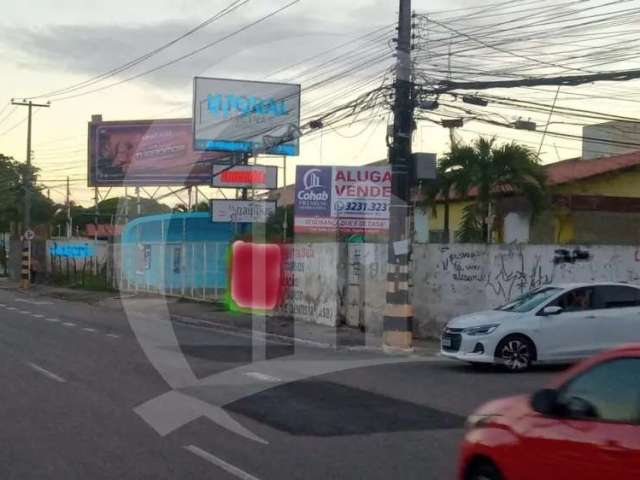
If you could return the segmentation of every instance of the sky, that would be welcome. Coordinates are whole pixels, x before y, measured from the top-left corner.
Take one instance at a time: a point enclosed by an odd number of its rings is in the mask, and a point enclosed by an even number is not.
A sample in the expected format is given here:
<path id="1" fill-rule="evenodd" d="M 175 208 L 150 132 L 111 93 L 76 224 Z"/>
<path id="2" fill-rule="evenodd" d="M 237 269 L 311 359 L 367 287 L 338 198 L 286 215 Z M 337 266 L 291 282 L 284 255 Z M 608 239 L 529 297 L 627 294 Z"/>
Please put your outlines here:
<path id="1" fill-rule="evenodd" d="M 38 110 L 33 119 L 33 142 L 34 164 L 41 168 L 40 182 L 51 188 L 51 197 L 61 203 L 64 199 L 64 180 L 68 174 L 72 179 L 72 200 L 87 205 L 92 201 L 93 191 L 86 187 L 87 123 L 93 114 L 101 114 L 104 120 L 122 120 L 191 117 L 193 76 L 209 76 L 302 83 L 303 116 L 320 110 L 327 99 L 339 100 L 341 90 L 351 82 L 363 82 L 394 64 L 390 56 L 362 74 L 308 93 L 304 89 L 314 83 L 314 69 L 307 66 L 278 70 L 350 41 L 378 27 L 392 26 L 397 18 L 397 2 L 393 0 L 302 0 L 283 12 L 197 55 L 164 69 L 98 92 L 73 98 L 42 96 L 35 101 L 51 101 L 51 107 Z M 3 59 L 0 93 L 0 152 L 24 162 L 26 146 L 26 108 L 7 106 L 9 100 L 40 95 L 73 85 L 121 65 L 180 35 L 228 5 L 232 0 L 195 1 L 189 0 L 114 0 L 93 3 L 89 9 L 85 0 L 30 0 L 5 6 L 0 22 L 0 55 Z M 376 116 L 359 123 L 302 139 L 300 156 L 289 158 L 287 176 L 290 184 L 296 164 L 358 165 L 386 158 L 385 134 L 388 114 L 379 110 Z M 217 39 L 289 2 L 285 0 L 250 0 L 235 11 L 140 65 L 95 87 L 111 84 L 143 72 Z M 449 143 L 448 131 L 431 123 L 419 122 L 414 140 L 414 150 L 441 154 L 447 151 Z M 468 140 L 480 134 L 496 135 L 499 141 L 519 140 L 537 150 L 541 135 L 499 130 L 494 127 L 471 124 L 458 134 Z M 486 3 L 480 0 L 414 0 L 413 7 L 420 12 L 475 8 Z M 580 142 L 554 139 L 541 150 L 544 162 L 579 156 Z M 539 95 L 551 102 L 555 89 L 546 89 Z M 204 186 L 201 191 L 210 197 L 216 193 Z M 363 54 L 375 46 L 362 43 Z M 568 106 L 572 99 L 563 96 L 561 100 Z M 344 62 L 357 62 L 357 54 Z M 567 130 L 579 134 L 580 130 L 569 126 Z M 275 159 L 264 159 L 261 163 L 275 163 Z"/>

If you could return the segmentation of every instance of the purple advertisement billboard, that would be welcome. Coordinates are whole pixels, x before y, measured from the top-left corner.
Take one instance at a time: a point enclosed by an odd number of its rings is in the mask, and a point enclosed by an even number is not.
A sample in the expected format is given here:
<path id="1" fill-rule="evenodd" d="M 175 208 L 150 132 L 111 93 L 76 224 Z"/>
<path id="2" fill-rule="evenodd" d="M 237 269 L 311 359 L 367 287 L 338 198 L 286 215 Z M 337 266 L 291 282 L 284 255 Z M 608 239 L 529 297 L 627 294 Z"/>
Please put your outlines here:
<path id="1" fill-rule="evenodd" d="M 178 119 L 176 120 L 158 120 L 93 122 L 89 123 L 88 168 L 89 186 L 161 186 L 210 185 L 212 176 L 212 163 L 227 156 L 228 154 L 212 152 L 195 152 L 192 147 L 192 119 Z"/>

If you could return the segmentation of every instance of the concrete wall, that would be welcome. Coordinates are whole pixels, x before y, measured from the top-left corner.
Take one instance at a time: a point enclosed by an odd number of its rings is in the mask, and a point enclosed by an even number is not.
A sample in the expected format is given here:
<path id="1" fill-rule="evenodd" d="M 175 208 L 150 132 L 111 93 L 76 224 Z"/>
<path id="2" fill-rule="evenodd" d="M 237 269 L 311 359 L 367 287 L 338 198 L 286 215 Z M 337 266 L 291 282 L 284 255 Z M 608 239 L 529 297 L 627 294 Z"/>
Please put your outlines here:
<path id="1" fill-rule="evenodd" d="M 369 334 L 382 334 L 383 315 L 386 299 L 387 251 L 389 247 L 385 244 L 350 244 L 348 248 L 348 272 L 344 305 L 346 325 L 357 327 L 363 326 Z"/>
<path id="2" fill-rule="evenodd" d="M 285 295 L 284 302 L 273 314 L 293 317 L 295 321 L 317 323 L 329 326 L 336 326 L 340 322 L 339 311 L 345 283 L 346 265 L 340 262 L 344 245 L 333 243 L 315 243 L 313 244 L 297 244 L 288 246 L 287 259 L 285 265 L 284 277 Z"/>
<path id="3" fill-rule="evenodd" d="M 97 259 L 97 264 L 102 264 L 107 261 L 108 253 L 108 242 L 91 240 L 83 238 L 76 238 L 66 239 L 62 239 L 46 240 L 46 270 L 51 273 L 52 261 L 66 261 L 67 258 L 75 262 L 76 266 L 80 269 L 86 261 L 94 265 Z"/>
<path id="4" fill-rule="evenodd" d="M 415 311 L 415 331 L 420 336 L 435 336 L 447 321 L 454 316 L 486 308 L 494 308 L 534 288 L 553 282 L 623 281 L 640 284 L 640 248 L 631 246 L 597 246 L 581 249 L 589 253 L 589 258 L 571 263 L 564 261 L 557 263 L 553 260 L 559 258 L 556 252 L 560 247 L 573 252 L 573 247 L 550 245 L 452 245 L 448 246 L 434 245 L 418 245 L 414 250 L 414 277 L 413 300 Z"/>

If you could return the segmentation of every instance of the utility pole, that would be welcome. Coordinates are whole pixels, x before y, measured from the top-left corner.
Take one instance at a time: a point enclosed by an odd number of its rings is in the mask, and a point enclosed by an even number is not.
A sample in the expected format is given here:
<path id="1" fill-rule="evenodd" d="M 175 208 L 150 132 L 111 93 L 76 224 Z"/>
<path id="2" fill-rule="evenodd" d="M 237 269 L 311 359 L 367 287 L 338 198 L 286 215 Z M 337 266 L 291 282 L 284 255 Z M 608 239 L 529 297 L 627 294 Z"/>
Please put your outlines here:
<path id="1" fill-rule="evenodd" d="M 71 177 L 67 176 L 66 183 L 66 211 L 67 219 L 66 234 L 67 238 L 71 238 L 73 234 L 72 218 L 71 213 L 70 187 L 70 178 Z"/>
<path id="2" fill-rule="evenodd" d="M 25 195 L 24 202 L 24 208 L 23 233 L 31 228 L 31 210 L 32 178 L 31 160 L 32 116 L 32 111 L 33 107 L 49 108 L 51 103 L 43 104 L 39 104 L 24 100 L 22 102 L 11 100 L 12 105 L 28 107 L 27 141 L 26 162 L 26 168 L 24 182 Z"/>
<path id="3" fill-rule="evenodd" d="M 141 202 L 140 191 L 140 187 L 135 187 L 136 201 L 136 208 L 137 216 L 140 217 L 141 213 Z"/>
<path id="4" fill-rule="evenodd" d="M 412 336 L 413 308 L 410 301 L 409 288 L 409 270 L 410 242 L 408 214 L 409 213 L 410 171 L 412 151 L 413 110 L 411 50 L 412 21 L 411 0 L 400 0 L 399 13 L 394 110 L 393 141 L 389 149 L 389 160 L 392 172 L 388 257 L 386 307 L 384 313 L 384 334 L 383 339 L 385 348 L 408 350 L 412 348 Z"/>

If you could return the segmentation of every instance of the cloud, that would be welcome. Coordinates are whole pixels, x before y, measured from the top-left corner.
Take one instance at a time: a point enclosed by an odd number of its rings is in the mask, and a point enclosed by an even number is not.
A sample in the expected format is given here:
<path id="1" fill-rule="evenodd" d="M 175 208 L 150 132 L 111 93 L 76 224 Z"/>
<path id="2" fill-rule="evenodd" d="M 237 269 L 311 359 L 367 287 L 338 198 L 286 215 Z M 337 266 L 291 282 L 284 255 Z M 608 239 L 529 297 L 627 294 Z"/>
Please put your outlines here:
<path id="1" fill-rule="evenodd" d="M 375 28 L 375 24 L 366 24 L 366 30 L 354 31 L 351 21 L 346 18 L 332 20 L 299 11 L 294 14 L 283 13 L 195 56 L 143 77 L 144 81 L 155 89 L 171 91 L 189 89 L 193 76 L 206 74 L 213 76 L 261 79 L 278 68 L 294 63 L 330 47 L 344 42 L 350 37 Z M 120 25 L 73 24 L 53 24 L 38 28 L 3 28 L 0 32 L 0 42 L 17 66 L 43 74 L 66 73 L 87 78 L 106 72 L 154 49 L 186 32 L 199 22 L 184 19 L 147 24 L 124 23 Z M 253 13 L 251 17 L 235 18 L 231 21 L 223 20 L 204 29 L 139 65 L 105 82 L 111 83 L 143 72 L 181 56 L 230 33 L 261 16 Z"/>

